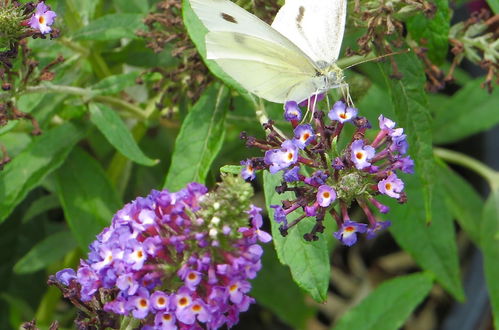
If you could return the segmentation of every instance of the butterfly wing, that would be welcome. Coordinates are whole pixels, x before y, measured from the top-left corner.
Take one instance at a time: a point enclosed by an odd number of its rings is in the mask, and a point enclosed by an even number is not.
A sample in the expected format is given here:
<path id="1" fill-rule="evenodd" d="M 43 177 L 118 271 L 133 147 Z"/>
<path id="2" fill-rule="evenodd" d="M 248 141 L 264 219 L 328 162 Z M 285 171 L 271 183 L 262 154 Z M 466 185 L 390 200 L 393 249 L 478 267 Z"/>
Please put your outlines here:
<path id="1" fill-rule="evenodd" d="M 246 34 L 275 43 L 298 52 L 302 52 L 299 48 L 279 32 L 274 29 L 269 25 L 254 15 L 230 1 L 226 0 L 190 0 L 191 7 L 195 13 L 205 26 L 211 32 L 233 32 Z"/>
<path id="2" fill-rule="evenodd" d="M 273 22 L 272 27 L 290 40 L 296 45 L 320 66 L 322 65 L 326 66 L 334 62 L 338 59 L 344 32 L 346 18 L 347 0 L 286 0 L 285 5 L 280 9 Z"/>
<path id="3" fill-rule="evenodd" d="M 272 102 L 283 103 L 289 100 L 301 101 L 316 92 L 317 88 L 314 83 L 316 79 L 317 71 L 308 58 L 301 52 L 297 52 L 278 43 L 259 38 L 248 34 L 231 32 L 210 32 L 206 35 L 207 57 L 217 62 L 224 71 L 249 91 Z"/>

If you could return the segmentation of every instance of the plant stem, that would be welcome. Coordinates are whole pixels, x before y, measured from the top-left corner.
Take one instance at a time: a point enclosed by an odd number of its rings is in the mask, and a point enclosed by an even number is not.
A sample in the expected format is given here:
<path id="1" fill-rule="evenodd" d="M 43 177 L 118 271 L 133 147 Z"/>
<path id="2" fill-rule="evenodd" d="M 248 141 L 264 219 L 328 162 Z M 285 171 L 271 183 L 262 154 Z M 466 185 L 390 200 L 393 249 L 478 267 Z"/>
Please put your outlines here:
<path id="1" fill-rule="evenodd" d="M 31 87 L 27 87 L 21 94 L 44 93 L 60 93 L 65 94 L 76 95 L 81 96 L 84 100 L 86 102 L 93 100 L 97 102 L 100 102 L 115 106 L 127 111 L 136 115 L 142 119 L 147 119 L 146 115 L 142 109 L 142 108 L 118 98 L 109 96 L 98 95 L 94 95 L 91 90 L 72 86 L 60 85 L 46 84 Z"/>
<path id="2" fill-rule="evenodd" d="M 442 148 L 434 148 L 434 154 L 438 157 L 448 162 L 456 164 L 467 168 L 473 171 L 483 177 L 487 181 L 493 191 L 494 190 L 499 189 L 499 172 L 498 172 L 479 161 L 473 158 L 461 153 L 454 151 Z"/>

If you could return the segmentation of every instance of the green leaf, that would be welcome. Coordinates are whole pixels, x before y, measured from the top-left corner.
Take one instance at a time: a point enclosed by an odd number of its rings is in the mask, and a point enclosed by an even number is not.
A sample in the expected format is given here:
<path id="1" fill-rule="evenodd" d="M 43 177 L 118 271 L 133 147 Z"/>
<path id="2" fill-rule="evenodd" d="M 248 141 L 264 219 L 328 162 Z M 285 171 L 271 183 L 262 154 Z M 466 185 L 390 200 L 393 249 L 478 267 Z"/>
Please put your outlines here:
<path id="1" fill-rule="evenodd" d="M 499 102 L 499 91 L 496 87 L 490 95 L 487 91 L 480 87 L 481 79 L 476 79 L 468 83 L 445 102 L 441 102 L 442 109 L 438 109 L 433 124 L 433 131 L 435 143 L 443 144 L 453 142 L 483 131 L 488 130 L 499 123 L 499 111 L 497 111 L 497 105 Z"/>
<path id="2" fill-rule="evenodd" d="M 25 274 L 32 273 L 45 268 L 64 257 L 67 253 L 76 248 L 77 244 L 70 232 L 66 231 L 62 231 L 46 237 L 43 241 L 38 243 L 23 257 L 16 263 L 13 269 L 16 274 Z"/>
<path id="3" fill-rule="evenodd" d="M 487 3 L 492 10 L 495 15 L 499 14 L 499 0 L 487 0 Z"/>
<path id="4" fill-rule="evenodd" d="M 93 95 L 106 95 L 115 94 L 123 90 L 128 87 L 136 85 L 136 79 L 139 75 L 139 72 L 130 72 L 128 73 L 115 75 L 107 77 L 90 87 Z"/>
<path id="5" fill-rule="evenodd" d="M 23 215 L 22 222 L 25 223 L 37 216 L 44 213 L 49 210 L 56 208 L 60 205 L 57 196 L 53 195 L 47 195 L 40 198 L 33 202 Z"/>
<path id="6" fill-rule="evenodd" d="M 346 313 L 339 321 L 333 330 L 348 330 L 352 329 L 373 330 L 383 330 L 400 329 L 416 307 L 418 306 L 429 293 L 432 287 L 432 278 L 427 274 L 418 273 L 399 277 L 385 282 L 377 288 L 359 304 Z"/>
<path id="7" fill-rule="evenodd" d="M 92 21 L 86 26 L 75 32 L 72 39 L 79 40 L 93 40 L 102 41 L 115 40 L 123 38 L 135 39 L 139 39 L 135 32 L 140 29 L 147 29 L 143 23 L 144 18 L 143 14 L 136 14 L 120 13 L 118 14 L 109 14 Z"/>
<path id="8" fill-rule="evenodd" d="M 125 124 L 117 113 L 112 109 L 104 105 L 95 103 L 90 103 L 89 108 L 92 123 L 96 126 L 109 142 L 112 145 L 125 156 L 131 160 L 137 163 L 148 166 L 152 166 L 158 163 L 158 160 L 154 160 L 146 156 L 139 147 Z"/>
<path id="9" fill-rule="evenodd" d="M 416 166 L 416 172 L 421 178 L 423 184 L 422 189 L 424 190 L 425 204 L 427 222 L 431 222 L 431 209 L 433 173 L 434 164 L 432 146 L 431 118 L 426 93 L 424 88 L 426 79 L 423 68 L 421 64 L 414 53 L 407 53 L 396 56 L 399 71 L 404 76 L 400 80 L 388 78 L 391 71 L 390 66 L 387 64 L 381 67 L 391 98 L 393 107 L 399 121 L 399 127 L 403 127 L 408 137 L 410 146 L 409 150 L 409 154 L 414 158 Z"/>
<path id="10" fill-rule="evenodd" d="M 248 93 L 243 87 L 223 71 L 217 63 L 206 58 L 206 53 L 205 36 L 207 32 L 206 28 L 198 18 L 191 8 L 189 0 L 182 0 L 182 6 L 183 20 L 189 35 L 195 45 L 203 60 L 203 61 L 213 74 L 220 79 L 226 84 L 232 88 L 236 89 L 239 93 L 243 95 Z"/>
<path id="11" fill-rule="evenodd" d="M 224 140 L 225 132 L 225 121 L 226 111 L 228 107 L 228 94 L 226 88 L 213 85 L 208 88 L 189 112 L 183 123 L 175 144 L 174 152 L 172 156 L 172 160 L 164 186 L 173 191 L 181 190 L 188 182 L 196 182 L 203 183 L 209 170 L 211 165 L 221 148 Z"/>
<path id="12" fill-rule="evenodd" d="M 498 262 L 499 258 L 499 190 L 495 190 L 490 195 L 485 204 L 485 207 L 483 211 L 481 234 L 481 245 L 484 257 L 484 264 L 485 276 L 489 295 L 492 307 L 492 311 L 494 319 L 494 328 L 499 330 L 499 266 Z"/>
<path id="13" fill-rule="evenodd" d="M 62 125 L 47 131 L 40 136 L 35 138 L 26 150 L 17 155 L 0 173 L 0 224 L 9 215 L 18 203 L 22 201 L 29 192 L 40 184 L 46 176 L 59 167 L 77 142 L 84 136 L 85 129 L 72 123 L 66 123 Z"/>
<path id="14" fill-rule="evenodd" d="M 121 206 L 121 202 L 118 198 L 114 189 L 110 184 L 103 170 L 98 162 L 81 149 L 76 148 L 71 154 L 64 165 L 56 172 L 56 179 L 57 191 L 64 213 L 67 222 L 74 236 L 83 250 L 86 251 L 89 244 L 94 240 L 96 235 L 107 225 L 110 223 L 113 215 Z"/>
<path id="15" fill-rule="evenodd" d="M 450 210 L 462 228 L 477 245 L 480 241 L 480 228 L 481 218 L 480 216 L 483 210 L 484 202 L 480 196 L 470 184 L 459 175 L 450 169 L 444 164 L 440 164 L 437 168 L 437 175 L 444 191 L 445 199 Z"/>
<path id="16" fill-rule="evenodd" d="M 265 245 L 262 260 L 262 268 L 255 279 L 252 282 L 252 289 L 250 294 L 261 304 L 273 312 L 283 321 L 287 323 L 295 329 L 305 329 L 306 321 L 315 315 L 315 310 L 305 303 L 306 296 L 303 291 L 296 286 L 287 268 L 279 263 L 277 257 L 276 252 L 269 246 Z"/>
<path id="17" fill-rule="evenodd" d="M 448 38 L 450 27 L 450 19 L 451 17 L 448 0 L 434 0 L 433 2 L 436 7 L 435 13 L 433 17 L 429 18 L 422 13 L 416 16 L 410 18 L 407 22 L 407 28 L 412 38 L 425 47 L 428 51 L 428 58 L 437 65 L 441 65 L 444 61 L 446 57 L 449 43 Z"/>
<path id="18" fill-rule="evenodd" d="M 117 10 L 121 12 L 132 13 L 147 13 L 149 9 L 149 2 L 144 0 L 113 0 L 113 2 Z"/>
<path id="19" fill-rule="evenodd" d="M 405 186 L 408 202 L 402 205 L 397 203 L 394 199 L 388 198 L 384 200 L 390 207 L 389 217 L 392 222 L 390 230 L 398 244 L 413 257 L 416 262 L 424 269 L 433 273 L 440 284 L 456 298 L 461 301 L 465 298 L 462 286 L 455 237 L 455 231 L 452 217 L 445 202 L 445 195 L 438 184 L 433 195 L 432 212 L 433 222 L 425 223 L 425 214 L 421 182 L 415 176 L 404 176 Z"/>
<path id="20" fill-rule="evenodd" d="M 265 171 L 263 176 L 264 180 L 264 189 L 267 208 L 271 223 L 273 240 L 277 253 L 279 259 L 282 264 L 289 266 L 293 279 L 297 284 L 311 295 L 313 299 L 319 302 L 326 302 L 330 272 L 329 253 L 326 236 L 322 235 L 317 242 L 306 242 L 303 235 L 310 231 L 316 220 L 309 219 L 305 219 L 291 229 L 286 237 L 282 237 L 279 231 L 279 225 L 273 220 L 274 210 L 270 205 L 280 205 L 283 199 L 295 199 L 294 193 L 288 192 L 280 195 L 275 191 L 275 187 L 281 183 L 282 175 L 275 174 L 273 175 Z M 298 210 L 288 215 L 288 223 L 297 218 L 301 213 Z"/>

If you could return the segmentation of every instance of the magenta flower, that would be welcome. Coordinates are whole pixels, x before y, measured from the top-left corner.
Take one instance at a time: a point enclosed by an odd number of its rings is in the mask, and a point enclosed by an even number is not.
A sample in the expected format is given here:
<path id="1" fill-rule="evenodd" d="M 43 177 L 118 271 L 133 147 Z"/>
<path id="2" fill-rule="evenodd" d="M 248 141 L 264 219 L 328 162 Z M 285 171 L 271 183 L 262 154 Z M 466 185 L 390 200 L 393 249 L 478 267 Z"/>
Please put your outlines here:
<path id="1" fill-rule="evenodd" d="M 40 2 L 36 7 L 35 12 L 31 18 L 30 18 L 28 23 L 30 27 L 38 31 L 43 34 L 51 33 L 52 28 L 50 27 L 53 23 L 57 15 L 54 11 L 51 11 L 49 7 L 44 4 L 44 2 Z"/>

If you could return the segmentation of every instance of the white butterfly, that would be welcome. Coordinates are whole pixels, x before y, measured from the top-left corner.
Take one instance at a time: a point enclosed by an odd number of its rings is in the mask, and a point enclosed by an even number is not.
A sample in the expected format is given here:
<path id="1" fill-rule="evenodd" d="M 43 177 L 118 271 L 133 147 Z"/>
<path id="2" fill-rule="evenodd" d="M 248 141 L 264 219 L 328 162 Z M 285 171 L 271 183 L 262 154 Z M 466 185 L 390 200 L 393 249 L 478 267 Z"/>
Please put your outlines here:
<path id="1" fill-rule="evenodd" d="M 190 0 L 192 9 L 209 31 L 206 35 L 207 58 L 215 61 L 229 75 L 246 89 L 260 97 L 276 103 L 284 103 L 288 101 L 302 101 L 317 93 L 321 93 L 333 88 L 344 87 L 342 70 L 335 64 L 339 54 L 345 26 L 347 0 L 287 0 L 276 16 L 271 26 L 237 5 L 227 0 Z"/>

